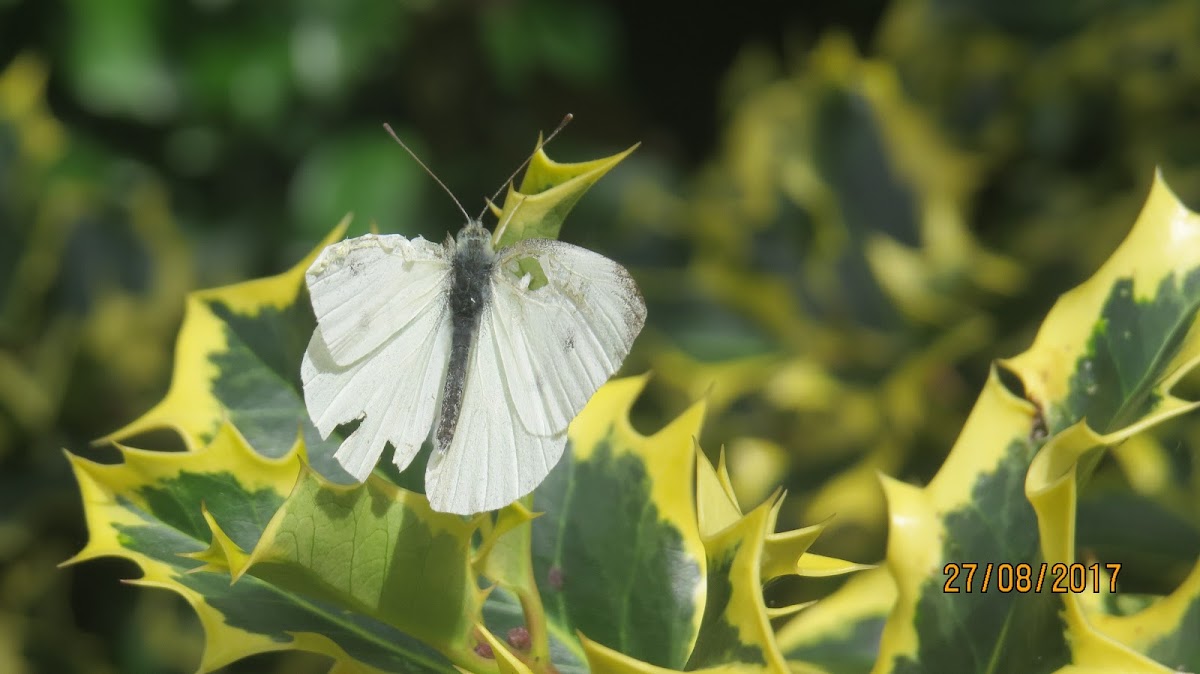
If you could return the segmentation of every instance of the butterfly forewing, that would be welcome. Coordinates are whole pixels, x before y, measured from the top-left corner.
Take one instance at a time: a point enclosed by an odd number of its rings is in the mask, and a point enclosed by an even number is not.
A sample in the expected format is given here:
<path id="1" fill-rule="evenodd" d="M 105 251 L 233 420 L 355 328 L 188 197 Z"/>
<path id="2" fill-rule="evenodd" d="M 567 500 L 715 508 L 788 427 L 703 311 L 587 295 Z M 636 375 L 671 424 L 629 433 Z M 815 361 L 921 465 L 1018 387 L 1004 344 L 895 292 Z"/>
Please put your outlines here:
<path id="1" fill-rule="evenodd" d="M 451 266 L 443 247 L 419 237 L 409 240 L 399 235 L 367 235 L 328 246 L 315 260 L 305 275 L 317 321 L 331 357 L 338 365 L 348 365 L 369 354 L 417 318 L 437 309 L 445 302 L 444 289 Z"/>
<path id="2" fill-rule="evenodd" d="M 645 320 L 645 306 L 633 280 L 622 266 L 592 251 L 558 241 L 531 238 L 506 250 L 499 266 L 506 269 L 522 257 L 537 260 L 546 277 L 546 285 L 531 290 L 515 275 L 499 270 L 494 283 L 497 310 L 490 316 L 497 327 L 495 334 L 506 341 L 500 357 L 512 391 L 529 391 L 516 411 L 521 423 L 533 434 L 556 434 L 565 428 L 597 390 L 621 366 Z"/>

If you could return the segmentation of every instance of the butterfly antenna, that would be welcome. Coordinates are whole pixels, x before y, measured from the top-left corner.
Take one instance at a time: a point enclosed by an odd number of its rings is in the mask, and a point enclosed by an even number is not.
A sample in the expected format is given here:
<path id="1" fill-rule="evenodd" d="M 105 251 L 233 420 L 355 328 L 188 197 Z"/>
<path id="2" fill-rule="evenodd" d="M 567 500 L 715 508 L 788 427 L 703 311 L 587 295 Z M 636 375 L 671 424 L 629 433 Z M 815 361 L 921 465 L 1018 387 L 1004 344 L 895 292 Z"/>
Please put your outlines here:
<path id="1" fill-rule="evenodd" d="M 468 222 L 471 220 L 465 209 L 453 193 L 434 173 L 398 136 L 393 130 L 387 122 L 382 125 L 387 132 L 418 164 L 450 197 Z"/>
<path id="2" fill-rule="evenodd" d="M 486 203 L 484 208 L 481 212 L 478 219 L 481 219 L 491 205 L 503 190 L 516 176 L 519 172 L 527 166 L 535 155 L 540 150 L 554 138 L 573 118 L 572 113 L 567 113 L 558 125 L 545 140 L 539 142 L 537 147 L 517 168 Z"/>

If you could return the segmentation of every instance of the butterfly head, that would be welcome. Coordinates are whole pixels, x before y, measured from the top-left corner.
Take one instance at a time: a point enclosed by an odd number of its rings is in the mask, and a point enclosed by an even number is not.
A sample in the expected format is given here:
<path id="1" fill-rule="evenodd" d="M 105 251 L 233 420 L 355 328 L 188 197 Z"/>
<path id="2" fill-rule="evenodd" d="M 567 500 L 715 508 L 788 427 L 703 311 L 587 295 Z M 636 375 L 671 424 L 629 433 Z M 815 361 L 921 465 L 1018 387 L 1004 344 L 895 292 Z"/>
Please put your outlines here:
<path id="1" fill-rule="evenodd" d="M 476 251 L 490 255 L 493 251 L 491 232 L 484 227 L 479 219 L 470 219 L 459 231 L 454 240 L 455 249 L 461 251 L 465 250 Z"/>
<path id="2" fill-rule="evenodd" d="M 460 230 L 455 238 L 459 246 L 464 245 L 467 241 L 474 240 L 490 240 L 491 234 L 482 224 L 479 219 L 470 219 Z"/>

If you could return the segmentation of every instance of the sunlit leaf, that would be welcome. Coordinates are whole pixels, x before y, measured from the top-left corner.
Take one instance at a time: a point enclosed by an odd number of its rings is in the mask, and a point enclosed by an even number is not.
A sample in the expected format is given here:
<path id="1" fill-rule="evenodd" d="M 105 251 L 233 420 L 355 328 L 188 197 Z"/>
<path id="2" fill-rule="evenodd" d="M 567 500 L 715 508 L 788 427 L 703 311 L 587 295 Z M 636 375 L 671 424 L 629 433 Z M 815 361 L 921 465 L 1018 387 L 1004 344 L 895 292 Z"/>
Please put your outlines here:
<path id="1" fill-rule="evenodd" d="M 628 156 L 637 146 L 607 158 L 577 163 L 561 163 L 553 161 L 545 154 L 540 142 L 526 170 L 519 189 L 511 187 L 501 208 L 492 207 L 499 223 L 493 238 L 497 247 L 506 246 L 526 238 L 538 238 L 557 239 L 564 220 L 584 193 L 618 163 Z"/>
<path id="2" fill-rule="evenodd" d="M 336 435 L 323 441 L 309 419 L 303 400 L 298 363 L 316 324 L 303 285 L 304 272 L 323 246 L 340 238 L 350 220 L 346 219 L 309 255 L 283 274 L 216 289 L 194 292 L 189 297 L 176 349 L 175 368 L 170 388 L 162 401 L 136 420 L 101 440 L 118 441 L 152 429 L 170 428 L 176 430 L 190 448 L 205 444 L 225 418 L 236 426 L 254 450 L 268 456 L 281 456 L 291 449 L 298 431 L 303 435 L 308 458 L 326 477 L 348 479 L 348 475 L 331 458 L 340 440 Z"/>
<path id="3" fill-rule="evenodd" d="M 476 526 L 460 517 L 432 511 L 424 496 L 400 489 L 379 477 L 371 477 L 363 486 L 347 487 L 333 485 L 306 471 L 264 530 L 263 535 L 241 568 L 235 569 L 235 586 L 251 577 L 293 595 L 312 598 L 337 606 L 364 622 L 376 621 L 401 631 L 452 656 L 461 666 L 477 665 L 472 630 L 482 600 L 470 567 L 470 540 Z"/>

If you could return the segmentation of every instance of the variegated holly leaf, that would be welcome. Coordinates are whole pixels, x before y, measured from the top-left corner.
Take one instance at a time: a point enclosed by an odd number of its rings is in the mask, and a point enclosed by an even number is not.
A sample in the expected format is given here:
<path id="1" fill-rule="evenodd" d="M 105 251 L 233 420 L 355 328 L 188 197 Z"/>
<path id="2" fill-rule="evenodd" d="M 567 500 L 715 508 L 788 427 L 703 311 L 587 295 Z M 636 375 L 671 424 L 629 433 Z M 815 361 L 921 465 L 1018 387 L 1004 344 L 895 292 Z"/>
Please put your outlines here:
<path id="1" fill-rule="evenodd" d="M 470 564 L 470 542 L 477 524 L 457 516 L 432 511 L 424 496 L 401 489 L 374 475 L 363 486 L 347 487 L 328 483 L 310 471 L 304 471 L 286 502 L 275 513 L 252 552 L 233 566 L 235 585 L 253 577 L 287 594 L 311 598 L 334 607 L 358 626 L 387 626 L 436 649 L 464 668 L 477 669 L 483 664 L 473 650 L 476 642 L 473 630 L 483 599 Z M 388 668 L 376 656 L 349 652 L 354 658 L 377 667 Z M 338 644 L 340 635 L 326 634 Z"/>
<path id="2" fill-rule="evenodd" d="M 1195 641 L 1191 636 L 1200 633 L 1200 562 L 1198 562 L 1184 581 L 1168 596 L 1156 599 L 1140 610 L 1124 615 L 1089 612 L 1085 619 L 1095 632 L 1113 639 L 1177 671 L 1200 671 L 1200 659 Z"/>
<path id="3" fill-rule="evenodd" d="M 699 433 L 705 405 L 697 404 L 652 436 L 643 436 L 631 427 L 627 413 L 647 380 L 643 377 L 615 380 L 601 388 L 569 428 L 570 449 L 525 506 L 502 511 L 497 526 L 511 516 L 519 522 L 499 537 L 483 563 L 483 573 L 499 585 L 487 602 L 488 628 L 501 635 L 514 628 L 527 629 L 531 640 L 528 657 L 535 662 L 550 659 L 559 671 L 587 671 L 587 657 L 579 633 L 646 663 L 678 669 L 685 664 L 701 618 L 706 574 L 703 547 L 698 531 L 692 491 L 693 438 Z"/>
<path id="4" fill-rule="evenodd" d="M 672 671 L 719 668 L 783 670 L 785 662 L 775 642 L 770 620 L 796 608 L 766 609 L 762 594 L 762 582 L 786 574 L 820 576 L 850 572 L 864 567 L 806 552 L 821 530 L 820 526 L 776 534 L 773 527 L 781 499 L 778 494 L 743 516 L 734 496 L 723 461 L 715 470 L 695 445 L 705 407 L 697 403 L 659 431 L 646 437 L 631 428 L 627 414 L 646 382 L 646 377 L 615 380 L 601 389 L 570 428 L 571 451 L 532 497 L 531 510 L 522 505 L 501 512 L 494 527 L 505 530 L 481 549 L 482 572 L 498 584 L 485 607 L 488 629 L 497 634 L 526 629 L 530 641 L 523 658 L 536 668 L 548 658 L 558 671 Z"/>
<path id="5" fill-rule="evenodd" d="M 335 435 L 323 440 L 309 418 L 304 403 L 298 365 L 316 324 L 304 285 L 304 273 L 322 247 L 341 238 L 350 222 L 347 217 L 306 257 L 283 274 L 189 294 L 175 353 L 175 369 L 167 395 L 148 412 L 100 441 L 121 441 L 146 431 L 167 428 L 177 431 L 189 449 L 207 444 L 225 420 L 237 427 L 254 451 L 272 458 L 286 455 L 300 433 L 311 465 L 330 479 L 351 480 L 332 458 L 341 438 Z"/>
<path id="6" fill-rule="evenodd" d="M 493 232 L 493 243 L 498 249 L 528 238 L 557 239 L 564 220 L 574 206 L 586 191 L 618 163 L 630 154 L 637 146 L 612 156 L 587 162 L 573 163 L 554 162 L 545 154 L 540 138 L 526 170 L 519 190 L 510 185 L 502 208 L 490 203 L 491 210 L 497 218 L 497 224 Z M 531 287 L 539 287 L 547 281 L 537 260 L 527 259 L 518 260 L 516 274 L 531 274 Z"/>
<path id="7" fill-rule="evenodd" d="M 879 568 L 854 575 L 840 588 L 814 605 L 803 610 L 779 629 L 776 640 L 792 668 L 817 667 L 828 674 L 853 674 L 870 671 L 877 659 L 881 632 L 896 599 L 896 587 L 885 568 Z"/>
<path id="8" fill-rule="evenodd" d="M 532 522 L 532 556 L 534 577 L 542 593 L 549 621 L 568 634 L 576 631 L 639 660 L 666 667 L 681 667 L 695 635 L 702 606 L 698 600 L 707 578 L 690 489 L 695 436 L 699 434 L 704 414 L 704 404 L 697 404 L 652 436 L 642 436 L 631 427 L 627 413 L 647 380 L 643 377 L 623 380 L 608 387 L 570 427 L 571 451 L 534 494 L 532 510 L 546 513 Z"/>
<path id="9" fill-rule="evenodd" d="M 769 619 L 783 617 L 809 607 L 805 604 L 767 609 L 760 590 L 765 582 L 786 575 L 820 577 L 850 573 L 870 567 L 807 552 L 824 528 L 822 524 L 777 534 L 774 526 L 784 497 L 778 492 L 744 515 L 737 501 L 723 455 L 715 468 L 702 455 L 697 462 L 697 513 L 710 575 L 705 613 L 697 643 L 688 663 L 688 669 L 703 669 L 736 664 L 762 667 L 770 671 L 786 671 L 789 666 L 775 638 Z"/>
<path id="10" fill-rule="evenodd" d="M 896 585 L 897 601 L 884 629 L 877 671 L 1047 672 L 1070 666 L 1082 671 L 1169 671 L 1173 667 L 1198 668 L 1200 655 L 1194 640 L 1180 639 L 1197 608 L 1194 581 L 1137 617 L 1095 620 L 1078 595 L 1053 592 L 1053 572 L 1040 575 L 1041 564 L 1074 563 L 1075 492 L 1106 448 L 1195 407 L 1171 395 L 1171 387 L 1200 361 L 1200 340 L 1193 334 L 1200 294 L 1200 218 L 1180 204 L 1159 177 L 1131 234 L 1092 279 L 1061 298 L 1044 322 L 1031 349 L 997 366 L 943 467 L 925 489 L 890 480 L 884 482 L 891 522 L 887 562 Z M 1028 564 L 1033 576 L 1023 591 L 1010 576 L 1008 591 L 999 590 L 999 563 Z M 946 564 L 979 563 L 968 593 L 966 568 L 946 570 Z M 981 591 L 989 563 L 993 565 L 988 592 Z"/>
<path id="11" fill-rule="evenodd" d="M 538 238 L 557 239 L 565 218 L 584 193 L 611 169 L 635 150 L 637 145 L 612 156 L 586 162 L 562 163 L 551 160 L 545 153 L 540 139 L 525 171 L 519 190 L 510 185 L 502 208 L 491 206 L 499 224 L 493 234 L 493 241 L 496 247 L 504 247 L 526 238 Z"/>
<path id="12" fill-rule="evenodd" d="M 403 512 L 403 502 L 390 497 L 392 487 L 376 485 L 358 490 L 367 508 L 349 508 L 358 528 L 325 527 L 329 517 L 346 516 L 336 488 L 314 486 L 315 478 L 302 466 L 299 443 L 279 458 L 267 458 L 252 450 L 234 426 L 223 424 L 206 445 L 187 452 L 156 452 L 121 447 L 122 463 L 106 466 L 71 456 L 83 498 L 89 535 L 88 544 L 68 564 L 111 555 L 136 562 L 143 574 L 136 584 L 172 590 L 182 595 L 197 611 L 207 639 L 199 671 L 209 671 L 251 654 L 293 648 L 308 650 L 390 671 L 454 671 L 449 658 L 401 629 L 395 612 L 349 611 L 349 596 L 360 597 L 392 577 L 379 571 L 388 567 L 376 552 L 371 561 L 355 561 L 360 550 L 390 549 L 392 567 L 408 571 L 423 564 L 417 546 L 430 544 L 424 530 Z M 306 571 L 354 580 L 350 594 L 311 583 L 297 590 L 284 552 L 286 541 L 311 544 Z M 470 534 L 459 520 L 456 535 L 459 549 L 465 548 Z M 305 526 L 289 526 L 307 510 L 308 538 L 302 536 Z M 444 637 L 455 633 L 444 621 L 432 623 Z M 428 559 L 445 562 L 434 550 Z M 257 576 L 256 562 L 266 571 Z M 452 602 L 452 593 L 441 598 Z"/>

